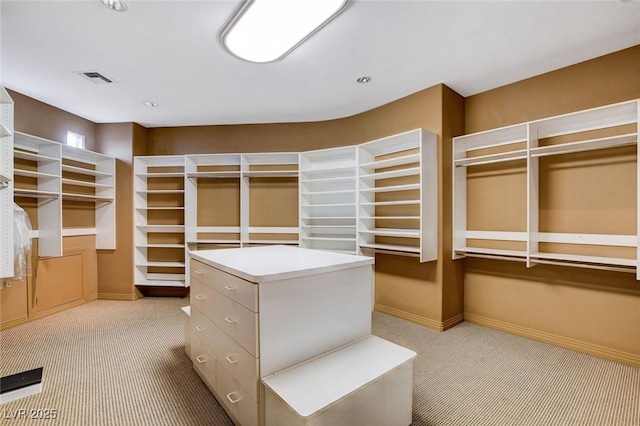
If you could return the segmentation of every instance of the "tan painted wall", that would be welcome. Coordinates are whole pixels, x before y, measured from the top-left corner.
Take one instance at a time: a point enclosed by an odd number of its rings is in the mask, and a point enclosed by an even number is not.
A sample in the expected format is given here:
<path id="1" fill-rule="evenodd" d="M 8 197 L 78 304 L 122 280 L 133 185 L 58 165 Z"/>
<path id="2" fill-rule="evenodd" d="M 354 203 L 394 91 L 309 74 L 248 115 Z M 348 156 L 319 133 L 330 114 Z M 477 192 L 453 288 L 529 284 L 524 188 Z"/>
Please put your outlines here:
<path id="1" fill-rule="evenodd" d="M 116 250 L 98 250 L 98 293 L 100 299 L 133 300 L 140 296 L 133 284 L 134 271 L 133 262 L 133 156 L 138 155 L 144 155 L 146 151 L 146 129 L 136 124 L 130 123 L 121 123 L 117 124 L 98 124 L 96 133 L 97 147 L 99 151 L 116 159 Z"/>
<path id="2" fill-rule="evenodd" d="M 640 366 L 640 285 L 632 274 L 594 271 L 568 267 L 536 266 L 528 270 L 522 265 L 489 260 L 467 259 L 464 280 L 465 318 L 471 321 Z M 569 112 L 640 98 L 640 45 L 619 52 L 466 98 L 466 133 L 470 133 Z M 586 155 L 575 160 L 583 167 L 575 168 L 569 163 L 564 166 L 553 161 L 541 166 L 541 199 L 541 228 L 574 233 L 583 228 L 592 232 L 626 233 L 634 234 L 636 230 L 635 215 L 636 198 L 635 153 L 623 150 L 610 163 L 599 162 Z M 477 179 L 470 188 L 470 201 L 478 206 L 515 182 L 516 188 L 523 173 L 505 177 L 504 185 L 485 179 Z M 523 194 L 512 190 L 509 204 L 520 207 L 526 202 Z M 486 224 L 491 222 L 490 217 L 473 217 L 470 212 L 469 223 Z M 512 214 L 513 227 L 522 227 L 520 221 Z M 583 205 L 569 204 L 568 199 L 575 203 L 585 200 Z"/>

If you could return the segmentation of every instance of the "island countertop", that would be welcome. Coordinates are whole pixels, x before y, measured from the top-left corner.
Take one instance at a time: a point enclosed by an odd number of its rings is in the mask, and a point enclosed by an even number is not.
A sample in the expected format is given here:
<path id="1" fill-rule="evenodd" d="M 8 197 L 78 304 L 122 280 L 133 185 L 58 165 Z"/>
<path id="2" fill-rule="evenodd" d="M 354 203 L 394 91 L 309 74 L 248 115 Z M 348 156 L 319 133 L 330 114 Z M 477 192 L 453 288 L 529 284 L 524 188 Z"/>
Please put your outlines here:
<path id="1" fill-rule="evenodd" d="M 213 267 L 251 282 L 258 283 L 294 278 L 374 264 L 374 258 L 370 257 L 280 245 L 254 247 L 211 250 L 190 251 L 190 257 Z"/>

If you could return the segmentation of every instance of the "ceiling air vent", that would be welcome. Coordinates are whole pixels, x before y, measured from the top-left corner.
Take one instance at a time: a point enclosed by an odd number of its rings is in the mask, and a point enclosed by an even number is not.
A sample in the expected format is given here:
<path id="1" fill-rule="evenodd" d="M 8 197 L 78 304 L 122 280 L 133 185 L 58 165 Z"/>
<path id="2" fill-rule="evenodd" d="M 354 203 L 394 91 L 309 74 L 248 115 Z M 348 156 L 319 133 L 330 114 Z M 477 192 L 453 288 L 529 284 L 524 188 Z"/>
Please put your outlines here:
<path id="1" fill-rule="evenodd" d="M 99 72 L 95 71 L 87 71 L 85 72 L 77 72 L 77 74 L 96 84 L 104 84 L 113 83 L 114 81 Z"/>

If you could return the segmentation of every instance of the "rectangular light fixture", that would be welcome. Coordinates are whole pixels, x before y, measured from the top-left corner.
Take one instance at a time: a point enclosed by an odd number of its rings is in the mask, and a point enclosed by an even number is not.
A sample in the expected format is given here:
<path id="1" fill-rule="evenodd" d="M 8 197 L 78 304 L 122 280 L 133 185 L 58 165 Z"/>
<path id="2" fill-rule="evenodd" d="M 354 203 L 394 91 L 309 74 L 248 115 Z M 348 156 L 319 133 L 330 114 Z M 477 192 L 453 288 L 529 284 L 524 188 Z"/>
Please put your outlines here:
<path id="1" fill-rule="evenodd" d="M 221 32 L 221 43 L 234 55 L 248 61 L 262 63 L 274 61 L 285 56 L 343 11 L 351 0 L 244 0 Z"/>

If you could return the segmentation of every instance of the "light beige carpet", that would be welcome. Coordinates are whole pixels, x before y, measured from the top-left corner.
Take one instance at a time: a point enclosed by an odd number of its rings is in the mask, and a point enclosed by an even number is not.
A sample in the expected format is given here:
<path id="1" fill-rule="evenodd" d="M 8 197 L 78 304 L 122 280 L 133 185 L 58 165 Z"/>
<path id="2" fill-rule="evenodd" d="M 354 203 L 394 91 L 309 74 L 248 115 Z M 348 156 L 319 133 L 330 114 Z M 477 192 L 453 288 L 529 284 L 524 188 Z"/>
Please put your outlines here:
<path id="1" fill-rule="evenodd" d="M 135 302 L 97 301 L 45 318 L 0 333 L 0 376 L 44 366 L 44 392 L 0 406 L 0 423 L 10 425 L 63 425 L 67 426 L 136 425 L 232 425 L 230 420 L 194 372 L 183 348 L 185 315 L 179 308 L 189 303 L 187 299 L 163 298 L 146 298 Z M 414 365 L 414 425 L 585 425 L 640 426 L 640 369 L 597 358 L 467 323 L 463 323 L 442 334 L 383 314 L 373 313 L 373 330 L 375 334 L 414 350 L 419 354 Z M 14 419 L 22 408 L 29 416 L 30 410 L 47 409 L 56 410 L 56 420 Z"/>

